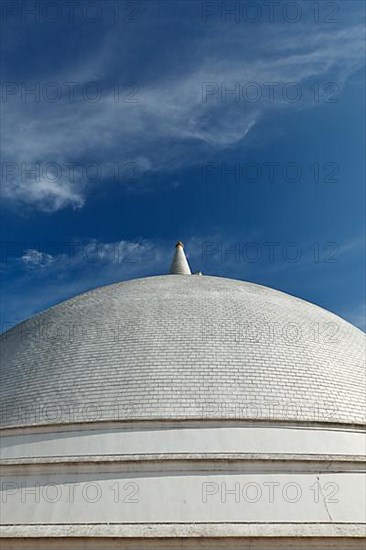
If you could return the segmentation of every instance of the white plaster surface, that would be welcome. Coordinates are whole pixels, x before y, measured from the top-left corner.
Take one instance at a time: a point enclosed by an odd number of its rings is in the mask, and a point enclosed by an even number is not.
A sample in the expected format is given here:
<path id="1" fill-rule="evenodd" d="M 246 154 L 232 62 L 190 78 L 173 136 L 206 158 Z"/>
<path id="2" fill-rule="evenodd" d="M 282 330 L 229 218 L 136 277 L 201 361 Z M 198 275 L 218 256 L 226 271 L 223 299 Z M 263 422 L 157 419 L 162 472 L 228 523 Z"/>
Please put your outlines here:
<path id="1" fill-rule="evenodd" d="M 268 453 L 314 455 L 364 455 L 366 446 L 365 434 L 359 431 L 337 429 L 289 427 L 285 428 L 275 427 L 226 427 L 224 422 L 221 427 L 206 428 L 203 423 L 201 427 L 189 428 L 169 428 L 140 429 L 137 425 L 134 429 L 115 428 L 87 429 L 76 431 L 56 431 L 48 433 L 26 433 L 2 437 L 1 454 L 2 459 L 34 457 L 108 455 L 119 454 L 124 455 L 174 453 Z"/>
<path id="2" fill-rule="evenodd" d="M 311 548 L 324 547 L 318 540 L 327 537 L 329 547 L 343 548 L 339 538 L 359 539 L 365 520 L 365 477 L 360 460 L 365 451 L 365 437 L 361 430 L 365 415 L 364 335 L 342 319 L 316 306 L 274 290 L 245 282 L 217 278 L 173 275 L 128 281 L 91 291 L 53 307 L 7 332 L 3 338 L 1 386 L 3 436 L 2 441 L 2 520 L 4 537 L 14 537 L 19 547 L 29 537 L 65 537 L 65 547 L 72 547 L 71 537 L 97 538 L 118 537 L 118 547 L 126 548 L 128 537 L 142 537 L 141 548 L 145 548 L 146 540 L 170 537 L 180 540 L 178 547 L 195 547 L 187 539 L 197 537 L 199 548 L 203 539 L 216 536 L 225 549 L 225 538 L 232 536 L 239 539 L 232 547 L 258 547 L 261 537 L 314 537 Z M 251 455 L 261 457 L 251 471 Z M 121 457 L 128 457 L 128 466 L 123 465 Z M 90 547 L 80 539 L 78 547 Z"/>
<path id="3" fill-rule="evenodd" d="M 2 344 L 1 392 L 3 425 L 51 424 L 80 421 L 128 419 L 239 418 L 318 421 L 322 422 L 363 423 L 365 419 L 364 333 L 335 315 L 312 304 L 269 288 L 241 281 L 205 276 L 168 275 L 118 283 L 85 293 L 45 311 L 5 333 Z"/>
<path id="4" fill-rule="evenodd" d="M 217 475 L 193 474 L 177 475 L 160 472 L 140 475 L 119 476 L 114 473 L 93 475 L 70 472 L 70 474 L 47 474 L 40 476 L 33 475 L 4 478 L 2 483 L 3 495 L 2 524 L 22 524 L 137 523 L 233 522 L 296 523 L 361 523 L 365 521 L 365 477 L 361 474 L 297 474 Z M 273 493 L 271 498 L 269 485 L 273 486 Z"/>

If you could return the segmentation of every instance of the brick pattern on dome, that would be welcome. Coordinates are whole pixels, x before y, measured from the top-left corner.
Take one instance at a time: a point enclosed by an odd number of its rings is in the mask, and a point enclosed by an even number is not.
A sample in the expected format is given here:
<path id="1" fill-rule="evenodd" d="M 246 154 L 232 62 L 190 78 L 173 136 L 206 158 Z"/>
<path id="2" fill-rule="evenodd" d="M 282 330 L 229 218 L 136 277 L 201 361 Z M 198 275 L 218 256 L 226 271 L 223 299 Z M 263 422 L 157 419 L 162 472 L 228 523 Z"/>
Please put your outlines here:
<path id="1" fill-rule="evenodd" d="M 6 426 L 106 420 L 161 419 L 248 419 L 361 424 L 365 422 L 365 389 L 364 334 L 347 322 L 327 311 L 304 301 L 266 287 L 234 280 L 212 277 L 170 275 L 135 280 L 103 287 L 68 300 L 20 324 L 3 335 L 1 380 L 2 424 Z"/>

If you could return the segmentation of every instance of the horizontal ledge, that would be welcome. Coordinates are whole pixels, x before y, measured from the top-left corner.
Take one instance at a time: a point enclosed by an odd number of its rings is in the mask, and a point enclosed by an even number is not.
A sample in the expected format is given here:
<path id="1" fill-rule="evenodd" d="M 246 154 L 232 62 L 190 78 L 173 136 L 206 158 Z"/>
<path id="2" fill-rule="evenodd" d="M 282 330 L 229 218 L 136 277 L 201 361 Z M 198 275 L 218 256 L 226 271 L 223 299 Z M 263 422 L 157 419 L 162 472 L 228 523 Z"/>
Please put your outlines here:
<path id="1" fill-rule="evenodd" d="M 130 538 L 174 538 L 179 537 L 184 538 L 221 537 L 225 539 L 229 537 L 270 537 L 274 538 L 285 537 L 342 537 L 363 538 L 365 534 L 365 524 L 345 523 L 231 523 L 204 523 L 124 524 L 78 524 L 4 525 L 0 527 L 0 534 L 2 538 L 40 538 L 98 537 L 105 538 L 111 537 Z"/>
<path id="2" fill-rule="evenodd" d="M 54 456 L 27 458 L 20 458 L 4 459 L 0 460 L 0 466 L 16 465 L 67 464 L 125 462 L 142 462 L 146 461 L 150 462 L 171 461 L 215 461 L 219 462 L 224 461 L 274 461 L 291 462 L 295 461 L 308 462 L 349 462 L 366 463 L 366 458 L 362 455 L 349 455 L 339 454 L 335 455 L 311 454 L 262 453 L 154 453 L 152 454 L 123 454 L 95 455 L 63 456 Z"/>
<path id="3" fill-rule="evenodd" d="M 116 473 L 127 472 L 131 474 L 141 473 L 159 475 L 168 475 L 174 473 L 182 474 L 192 472 L 229 474 L 230 473 L 285 473 L 289 474 L 297 472 L 308 473 L 358 473 L 366 471 L 366 461 L 364 456 L 352 455 L 251 454 L 241 453 L 219 454 L 212 453 L 196 454 L 171 454 L 105 455 L 63 457 L 44 457 L 9 459 L 3 459 L 0 463 L 0 468 L 3 475 L 17 475 L 57 473 L 76 469 L 77 473 Z"/>
<path id="4" fill-rule="evenodd" d="M 210 418 L 194 417 L 182 418 L 145 418 L 107 419 L 100 421 L 94 421 L 55 423 L 6 425 L 0 426 L 0 431 L 4 436 L 21 434 L 26 433 L 49 433 L 74 431 L 99 430 L 106 428 L 116 428 L 136 430 L 143 429 L 167 428 L 206 427 L 236 427 L 240 426 L 249 428 L 254 427 L 286 428 L 293 429 L 306 429 L 348 431 L 365 432 L 366 427 L 365 423 L 351 423 L 329 421 L 291 420 L 286 420 L 274 418 L 251 419 L 249 418 L 224 418 L 214 417 Z"/>

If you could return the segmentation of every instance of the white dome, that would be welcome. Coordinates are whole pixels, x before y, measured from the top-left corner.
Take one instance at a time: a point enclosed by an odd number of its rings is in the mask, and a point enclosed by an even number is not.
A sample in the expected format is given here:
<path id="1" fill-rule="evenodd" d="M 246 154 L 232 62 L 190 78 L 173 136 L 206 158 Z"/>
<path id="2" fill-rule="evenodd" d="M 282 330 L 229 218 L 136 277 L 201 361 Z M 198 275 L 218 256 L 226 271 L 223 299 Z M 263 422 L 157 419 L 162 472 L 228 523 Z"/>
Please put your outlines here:
<path id="1" fill-rule="evenodd" d="M 316 306 L 269 288 L 229 279 L 191 275 L 180 243 L 169 275 L 129 281 L 93 290 L 60 304 L 9 330 L 3 338 L 1 395 L 3 407 L 1 462 L 3 472 L 1 534 L 4 548 L 138 548 L 142 549 L 253 548 L 363 548 L 365 508 L 364 422 L 365 382 L 363 363 L 363 333 L 340 318 Z"/>
<path id="2" fill-rule="evenodd" d="M 362 332 L 340 318 L 314 305 L 272 289 L 241 281 L 205 276 L 167 275 L 114 284 L 85 293 L 51 308 L 8 331 L 3 338 L 1 392 L 3 407 L 3 426 L 108 420 L 241 418 L 331 422 L 355 424 L 364 422 L 365 374 L 363 363 L 364 337 Z"/>

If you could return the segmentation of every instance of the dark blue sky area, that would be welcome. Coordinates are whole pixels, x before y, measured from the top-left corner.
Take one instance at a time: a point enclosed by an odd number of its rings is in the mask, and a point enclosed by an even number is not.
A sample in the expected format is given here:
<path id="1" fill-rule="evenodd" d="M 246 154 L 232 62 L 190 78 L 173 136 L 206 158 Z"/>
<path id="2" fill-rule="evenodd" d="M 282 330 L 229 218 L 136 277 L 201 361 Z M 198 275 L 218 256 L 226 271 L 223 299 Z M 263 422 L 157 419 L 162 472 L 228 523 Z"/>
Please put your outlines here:
<path id="1" fill-rule="evenodd" d="M 290 10 L 283 1 L 271 17 L 264 2 L 192 2 L 107 2 L 77 2 L 73 18 L 64 1 L 53 2 L 58 9 L 43 1 L 33 14 L 34 2 L 7 2 L 2 5 L 3 54 L 2 117 L 2 215 L 3 327 L 7 327 L 59 301 L 93 287 L 128 278 L 167 272 L 176 240 L 183 239 L 193 271 L 237 278 L 271 286 L 319 304 L 364 329 L 364 75 L 364 3 L 356 1 L 318 2 L 297 1 Z"/>

